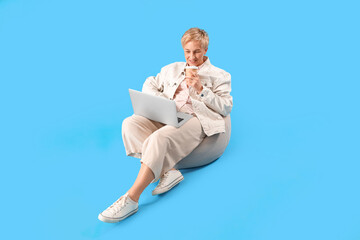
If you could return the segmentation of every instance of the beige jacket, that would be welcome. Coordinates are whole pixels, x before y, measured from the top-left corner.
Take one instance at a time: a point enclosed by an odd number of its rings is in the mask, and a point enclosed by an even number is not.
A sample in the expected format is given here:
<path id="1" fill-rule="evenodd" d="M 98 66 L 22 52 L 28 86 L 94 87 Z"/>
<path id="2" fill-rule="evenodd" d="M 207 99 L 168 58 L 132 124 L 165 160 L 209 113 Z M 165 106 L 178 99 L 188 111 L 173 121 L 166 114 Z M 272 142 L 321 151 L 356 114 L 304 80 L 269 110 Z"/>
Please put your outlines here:
<path id="1" fill-rule="evenodd" d="M 225 122 L 222 116 L 227 116 L 231 111 L 233 103 L 231 93 L 231 76 L 228 72 L 216 67 L 211 64 L 208 57 L 198 72 L 203 88 L 202 92 L 199 94 L 190 86 L 190 96 L 193 109 L 201 124 L 206 135 L 210 136 L 218 133 L 225 132 Z M 142 91 L 148 93 L 167 98 L 172 100 L 176 90 L 180 83 L 184 80 L 185 76 L 184 68 L 185 68 L 187 62 L 175 62 L 162 68 L 159 74 L 155 77 L 148 77 L 143 85 Z"/>

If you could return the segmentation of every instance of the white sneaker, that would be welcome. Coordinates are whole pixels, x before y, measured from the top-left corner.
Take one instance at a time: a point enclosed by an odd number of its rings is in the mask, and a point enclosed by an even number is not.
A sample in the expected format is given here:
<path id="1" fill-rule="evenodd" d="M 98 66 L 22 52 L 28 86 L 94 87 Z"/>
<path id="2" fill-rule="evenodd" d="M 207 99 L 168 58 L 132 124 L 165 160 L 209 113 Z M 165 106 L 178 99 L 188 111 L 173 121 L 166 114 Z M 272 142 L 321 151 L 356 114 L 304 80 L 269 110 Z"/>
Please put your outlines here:
<path id="1" fill-rule="evenodd" d="M 126 194 L 122 196 L 115 202 L 109 207 L 101 213 L 99 214 L 98 219 L 104 222 L 111 223 L 119 222 L 120 221 L 137 212 L 138 210 L 138 203 L 134 201 L 130 198 L 128 193 L 126 193 Z"/>
<path id="2" fill-rule="evenodd" d="M 164 193 L 168 191 L 182 181 L 184 178 L 179 170 L 171 170 L 167 172 L 160 178 L 160 179 L 159 183 L 156 188 L 152 191 L 152 195 L 155 195 Z"/>

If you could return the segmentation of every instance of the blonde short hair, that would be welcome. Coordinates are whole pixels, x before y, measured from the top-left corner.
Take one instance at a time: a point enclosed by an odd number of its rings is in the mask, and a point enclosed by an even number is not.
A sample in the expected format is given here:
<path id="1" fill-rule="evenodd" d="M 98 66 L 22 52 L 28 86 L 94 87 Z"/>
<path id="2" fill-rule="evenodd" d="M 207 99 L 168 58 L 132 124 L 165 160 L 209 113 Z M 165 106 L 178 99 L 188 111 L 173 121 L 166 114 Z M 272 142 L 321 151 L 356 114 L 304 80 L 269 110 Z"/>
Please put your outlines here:
<path id="1" fill-rule="evenodd" d="M 209 42 L 209 38 L 207 33 L 205 30 L 198 28 L 191 28 L 185 32 L 181 39 L 181 41 L 182 47 L 191 41 L 200 41 L 202 46 L 205 50 L 208 49 Z"/>

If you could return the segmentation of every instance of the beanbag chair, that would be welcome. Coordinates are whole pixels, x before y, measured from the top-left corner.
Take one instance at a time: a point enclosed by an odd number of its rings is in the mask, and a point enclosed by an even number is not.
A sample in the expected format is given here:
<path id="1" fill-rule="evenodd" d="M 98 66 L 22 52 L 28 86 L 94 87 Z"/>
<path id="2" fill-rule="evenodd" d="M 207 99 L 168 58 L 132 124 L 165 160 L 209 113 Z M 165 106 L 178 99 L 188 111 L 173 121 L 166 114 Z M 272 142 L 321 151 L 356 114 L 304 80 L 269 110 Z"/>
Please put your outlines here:
<path id="1" fill-rule="evenodd" d="M 181 169 L 197 167 L 209 164 L 219 158 L 224 152 L 229 142 L 231 133 L 231 120 L 229 114 L 228 116 L 224 117 L 225 123 L 225 133 L 221 133 L 210 136 L 206 136 L 202 142 L 187 156 L 176 164 L 175 169 Z"/>

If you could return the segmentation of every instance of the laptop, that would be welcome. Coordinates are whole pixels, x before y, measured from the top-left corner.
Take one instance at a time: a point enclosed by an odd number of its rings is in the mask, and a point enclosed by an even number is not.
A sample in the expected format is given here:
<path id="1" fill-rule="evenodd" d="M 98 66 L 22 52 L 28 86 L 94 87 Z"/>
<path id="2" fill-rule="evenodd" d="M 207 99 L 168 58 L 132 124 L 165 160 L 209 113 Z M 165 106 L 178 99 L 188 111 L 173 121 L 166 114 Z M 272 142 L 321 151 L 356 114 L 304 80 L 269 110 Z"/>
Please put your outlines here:
<path id="1" fill-rule="evenodd" d="M 191 118 L 194 117 L 190 114 L 181 112 L 177 112 L 175 101 L 167 99 L 163 97 L 157 96 L 150 94 L 141 92 L 131 89 L 129 89 L 130 96 L 134 112 L 136 114 L 161 123 L 173 126 L 177 128 L 181 126 Z"/>

